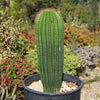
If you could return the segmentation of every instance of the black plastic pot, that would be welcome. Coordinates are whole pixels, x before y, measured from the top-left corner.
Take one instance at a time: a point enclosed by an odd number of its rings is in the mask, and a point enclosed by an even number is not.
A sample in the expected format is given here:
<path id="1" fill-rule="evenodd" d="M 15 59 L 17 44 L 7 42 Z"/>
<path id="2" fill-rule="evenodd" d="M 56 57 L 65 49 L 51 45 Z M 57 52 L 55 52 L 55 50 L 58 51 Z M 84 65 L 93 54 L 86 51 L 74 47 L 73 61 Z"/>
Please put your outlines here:
<path id="1" fill-rule="evenodd" d="M 68 92 L 60 93 L 48 93 L 36 91 L 31 89 L 27 87 L 28 85 L 35 81 L 38 81 L 40 79 L 40 75 L 39 74 L 35 74 L 35 75 L 30 76 L 25 79 L 24 80 L 22 84 L 23 84 L 24 90 L 25 100 L 80 100 L 80 95 L 81 89 L 83 85 L 83 81 L 76 76 L 74 76 L 67 74 L 63 74 L 63 79 L 61 80 L 65 81 L 78 83 L 77 84 L 79 87 L 76 89 Z"/>

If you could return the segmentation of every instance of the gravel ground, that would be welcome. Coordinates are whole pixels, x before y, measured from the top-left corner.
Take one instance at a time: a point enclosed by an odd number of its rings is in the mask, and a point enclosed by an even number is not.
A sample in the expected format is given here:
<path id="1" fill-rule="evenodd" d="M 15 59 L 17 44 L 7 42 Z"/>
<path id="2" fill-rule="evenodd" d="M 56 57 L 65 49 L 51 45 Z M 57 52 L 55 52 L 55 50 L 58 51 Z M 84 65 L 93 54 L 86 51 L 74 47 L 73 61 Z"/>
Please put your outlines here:
<path id="1" fill-rule="evenodd" d="M 97 81 L 85 84 L 81 90 L 81 99 L 79 100 L 100 100 L 100 80 L 98 81 Z M 90 80 L 95 78 L 96 76 L 100 76 L 100 68 L 98 67 L 95 68 L 95 69 L 90 72 L 89 76 L 81 76 L 80 78 L 83 80 Z M 37 84 L 37 83 L 36 82 L 36 84 Z M 35 84 L 35 86 L 36 86 L 36 85 Z"/>
<path id="2" fill-rule="evenodd" d="M 100 100 L 100 81 L 95 81 L 97 82 L 92 82 L 84 85 L 81 91 L 81 100 Z M 92 71 L 91 72 L 89 76 L 87 77 L 79 77 L 83 80 L 88 80 L 92 79 L 96 76 L 100 76 L 100 68 L 98 67 L 96 68 Z"/>
<path id="3" fill-rule="evenodd" d="M 96 82 L 95 82 L 87 84 L 84 85 L 81 92 L 81 100 L 100 100 L 100 81 Z"/>

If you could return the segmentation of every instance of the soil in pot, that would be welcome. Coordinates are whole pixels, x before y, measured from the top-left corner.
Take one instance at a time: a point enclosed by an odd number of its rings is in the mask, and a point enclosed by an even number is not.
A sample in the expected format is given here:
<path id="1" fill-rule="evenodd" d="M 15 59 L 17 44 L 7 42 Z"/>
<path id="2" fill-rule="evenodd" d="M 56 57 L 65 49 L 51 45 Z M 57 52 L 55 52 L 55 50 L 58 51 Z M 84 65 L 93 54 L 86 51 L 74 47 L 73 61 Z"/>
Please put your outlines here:
<path id="1" fill-rule="evenodd" d="M 76 83 L 69 82 L 65 81 L 64 82 L 63 80 L 62 85 L 60 89 L 60 91 L 56 91 L 56 93 L 68 92 L 69 91 L 74 90 L 78 88 L 78 84 L 77 86 Z M 43 92 L 43 86 L 41 80 L 37 81 L 35 81 L 31 83 L 28 87 L 29 88 L 33 90 L 40 91 L 38 92 Z"/>
<path id="2" fill-rule="evenodd" d="M 39 89 L 37 90 L 33 89 L 33 90 L 28 87 L 30 84 L 36 82 L 34 81 L 38 82 L 36 81 L 40 80 L 40 75 L 39 74 L 35 74 L 28 77 L 24 79 L 23 84 L 22 82 L 25 91 L 24 92 L 25 96 L 24 94 L 25 98 L 25 100 L 80 100 L 80 97 L 81 89 L 83 85 L 83 81 L 80 79 L 78 77 L 63 73 L 62 81 L 67 81 L 67 86 L 69 83 L 72 85 L 72 83 L 74 83 L 75 84 L 76 83 L 78 85 L 76 89 L 73 90 L 73 89 L 69 91 L 67 90 L 69 92 L 64 92 L 63 90 L 63 93 L 57 93 L 59 92 L 55 93 L 50 93 L 40 92 Z M 40 87 L 38 86 L 37 85 L 36 83 L 34 87 L 33 85 L 32 88 L 35 87 L 37 87 L 35 86 Z M 70 85 L 68 86 L 69 88 L 70 86 Z M 71 82 L 72 82 L 71 84 L 70 82 Z"/>

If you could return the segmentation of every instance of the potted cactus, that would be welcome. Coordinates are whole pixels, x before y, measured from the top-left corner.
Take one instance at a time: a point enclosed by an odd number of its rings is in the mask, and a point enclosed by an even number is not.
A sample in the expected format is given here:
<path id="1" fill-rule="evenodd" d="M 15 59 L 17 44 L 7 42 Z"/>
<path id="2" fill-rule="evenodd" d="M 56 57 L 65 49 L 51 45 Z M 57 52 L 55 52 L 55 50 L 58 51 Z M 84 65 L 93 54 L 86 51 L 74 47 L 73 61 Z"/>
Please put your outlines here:
<path id="1" fill-rule="evenodd" d="M 83 83 L 78 77 L 69 75 L 70 74 L 63 74 L 63 68 L 64 46 L 64 42 L 63 38 L 64 33 L 63 22 L 62 18 L 55 10 L 51 9 L 47 9 L 40 11 L 40 13 L 36 16 L 35 23 L 35 28 L 37 47 L 38 61 L 40 74 L 36 74 L 28 77 L 23 81 L 23 85 L 25 92 L 25 100 L 80 100 L 80 91 L 83 85 Z M 59 91 L 62 83 L 62 81 L 74 82 L 77 83 L 78 87 L 77 89 L 68 92 L 60 93 L 56 93 L 56 91 Z M 33 82 L 36 81 L 40 80 L 41 79 L 43 86 L 43 88 L 44 92 L 41 92 L 33 90 L 29 89 L 31 88 L 26 87 Z"/>

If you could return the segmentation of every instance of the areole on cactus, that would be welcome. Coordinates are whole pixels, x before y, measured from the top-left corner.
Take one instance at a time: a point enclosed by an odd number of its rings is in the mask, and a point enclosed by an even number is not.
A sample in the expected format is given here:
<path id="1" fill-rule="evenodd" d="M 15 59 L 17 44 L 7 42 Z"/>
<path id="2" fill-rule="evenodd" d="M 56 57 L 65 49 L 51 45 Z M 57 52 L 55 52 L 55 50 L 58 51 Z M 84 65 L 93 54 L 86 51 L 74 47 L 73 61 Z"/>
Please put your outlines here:
<path id="1" fill-rule="evenodd" d="M 40 13 L 36 16 L 35 23 L 35 29 L 37 45 L 38 57 L 38 62 L 39 66 L 40 76 L 43 86 L 44 92 L 49 92 L 53 93 L 60 90 L 60 89 L 62 82 L 63 65 L 63 58 L 64 50 L 64 46 L 63 33 L 64 35 L 63 21 L 60 15 L 55 10 L 51 9 L 47 9 L 40 11 Z"/>

